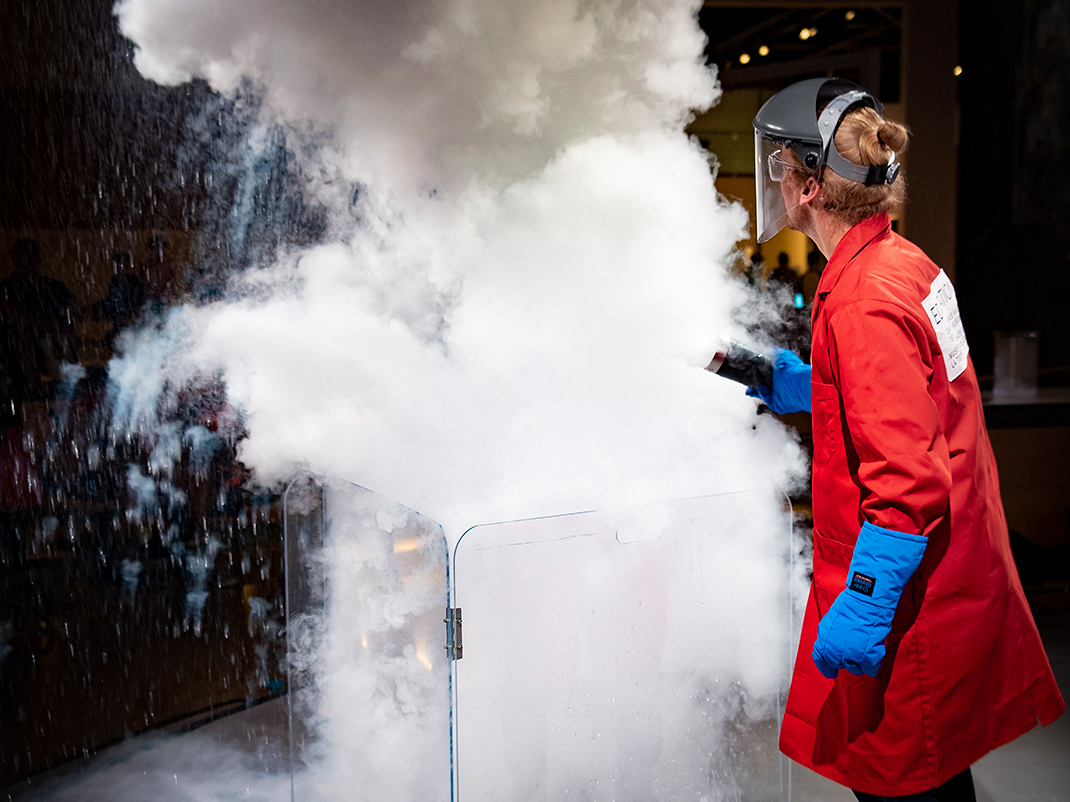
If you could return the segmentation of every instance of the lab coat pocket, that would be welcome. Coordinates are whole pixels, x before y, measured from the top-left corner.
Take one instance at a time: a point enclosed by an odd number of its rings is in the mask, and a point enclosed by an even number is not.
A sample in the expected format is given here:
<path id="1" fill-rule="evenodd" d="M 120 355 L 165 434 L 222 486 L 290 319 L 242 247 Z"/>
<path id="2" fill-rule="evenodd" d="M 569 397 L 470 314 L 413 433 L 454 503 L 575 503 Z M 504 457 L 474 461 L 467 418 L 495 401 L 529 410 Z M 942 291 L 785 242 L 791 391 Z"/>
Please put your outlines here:
<path id="1" fill-rule="evenodd" d="M 840 397 L 836 388 L 832 385 L 814 382 L 812 386 L 812 416 L 815 465 L 824 466 L 842 447 L 842 428 L 840 412 Z"/>
<path id="2" fill-rule="evenodd" d="M 815 528 L 813 533 L 814 541 L 813 564 L 813 589 L 819 613 L 823 616 L 833 602 L 845 588 L 848 569 L 853 555 L 853 544 L 844 543 Z"/>

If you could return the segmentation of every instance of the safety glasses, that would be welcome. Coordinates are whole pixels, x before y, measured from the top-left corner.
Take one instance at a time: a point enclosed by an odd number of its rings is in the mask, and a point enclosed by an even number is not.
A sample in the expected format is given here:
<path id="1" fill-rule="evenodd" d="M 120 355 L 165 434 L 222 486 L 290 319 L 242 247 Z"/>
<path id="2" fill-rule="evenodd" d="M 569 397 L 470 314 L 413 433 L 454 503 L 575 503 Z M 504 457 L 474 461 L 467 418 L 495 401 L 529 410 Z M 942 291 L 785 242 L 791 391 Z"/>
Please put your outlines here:
<path id="1" fill-rule="evenodd" d="M 789 170 L 796 169 L 796 165 L 779 157 L 782 151 L 779 148 L 768 155 L 767 160 L 768 173 L 771 180 L 776 183 L 782 182 Z"/>

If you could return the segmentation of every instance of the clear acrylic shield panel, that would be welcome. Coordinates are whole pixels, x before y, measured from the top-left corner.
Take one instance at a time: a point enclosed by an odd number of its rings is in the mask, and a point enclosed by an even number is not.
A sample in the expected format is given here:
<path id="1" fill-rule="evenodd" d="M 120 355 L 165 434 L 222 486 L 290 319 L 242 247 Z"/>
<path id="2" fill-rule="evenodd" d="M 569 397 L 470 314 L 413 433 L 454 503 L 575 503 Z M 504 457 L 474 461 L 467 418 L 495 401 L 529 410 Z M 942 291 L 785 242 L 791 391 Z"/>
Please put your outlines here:
<path id="1" fill-rule="evenodd" d="M 783 499 L 766 493 L 745 492 L 690 499 L 618 514 L 593 512 L 473 527 L 457 542 L 454 558 L 454 603 L 463 617 L 463 657 L 455 662 L 457 771 L 456 790 L 458 800 L 666 800 L 670 799 L 781 800 L 789 796 L 788 769 L 777 750 L 778 721 L 789 678 L 792 631 L 791 599 L 792 571 L 791 517 Z"/>
<path id="2" fill-rule="evenodd" d="M 296 482 L 286 494 L 287 616 L 294 799 L 304 801 L 353 799 L 437 802 L 450 799 L 450 679 L 443 626 L 448 604 L 447 548 L 441 526 L 412 510 L 352 483 Z"/>

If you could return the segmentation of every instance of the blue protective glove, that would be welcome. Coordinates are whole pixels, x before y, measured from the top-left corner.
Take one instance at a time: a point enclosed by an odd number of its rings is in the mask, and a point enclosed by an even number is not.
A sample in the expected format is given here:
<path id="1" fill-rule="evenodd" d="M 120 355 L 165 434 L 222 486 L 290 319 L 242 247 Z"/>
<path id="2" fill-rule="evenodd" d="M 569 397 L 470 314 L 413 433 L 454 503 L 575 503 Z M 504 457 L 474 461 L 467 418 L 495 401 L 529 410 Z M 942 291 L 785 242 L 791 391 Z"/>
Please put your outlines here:
<path id="1" fill-rule="evenodd" d="M 811 366 L 806 364 L 792 351 L 784 349 L 775 349 L 773 383 L 772 387 L 749 387 L 746 392 L 747 396 L 759 398 L 774 412 L 781 414 L 800 411 L 811 412 Z"/>
<path id="2" fill-rule="evenodd" d="M 841 667 L 853 674 L 875 676 L 885 653 L 884 641 L 889 633 L 896 608 L 905 585 L 920 564 L 927 542 L 926 536 L 900 533 L 864 522 L 860 531 L 848 573 L 847 587 L 839 595 L 820 621 L 812 655 L 815 664 L 824 676 L 833 680 Z"/>

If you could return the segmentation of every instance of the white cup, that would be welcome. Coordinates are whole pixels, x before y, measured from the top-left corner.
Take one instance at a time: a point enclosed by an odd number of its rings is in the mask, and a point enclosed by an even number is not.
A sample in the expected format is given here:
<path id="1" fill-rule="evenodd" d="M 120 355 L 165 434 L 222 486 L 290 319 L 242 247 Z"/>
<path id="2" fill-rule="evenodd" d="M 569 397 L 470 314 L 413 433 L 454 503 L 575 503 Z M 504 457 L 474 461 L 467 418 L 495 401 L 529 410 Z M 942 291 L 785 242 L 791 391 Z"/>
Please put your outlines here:
<path id="1" fill-rule="evenodd" d="M 1038 379 L 1039 331 L 1011 331 L 1009 332 L 995 332 L 995 350 L 993 395 L 1002 398 L 1028 398 L 1037 396 Z"/>

